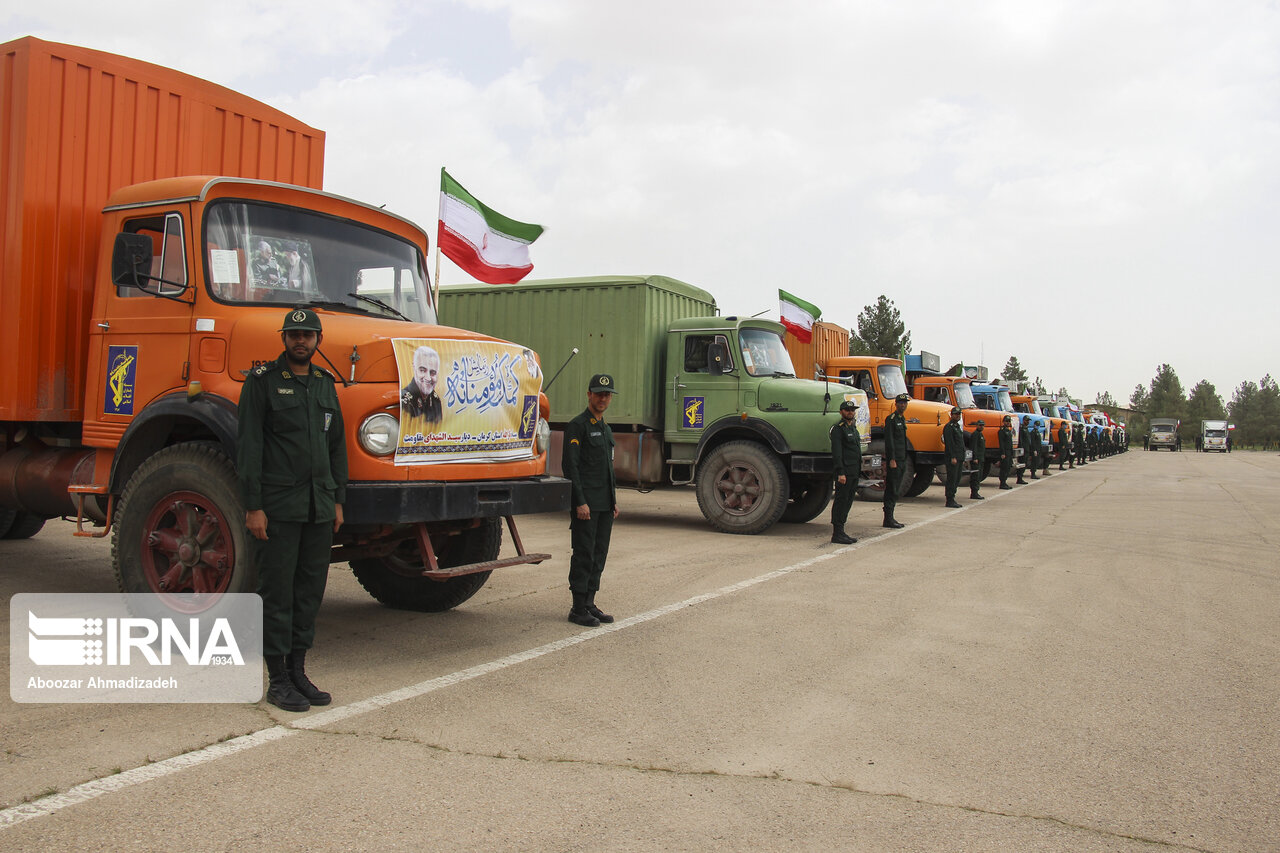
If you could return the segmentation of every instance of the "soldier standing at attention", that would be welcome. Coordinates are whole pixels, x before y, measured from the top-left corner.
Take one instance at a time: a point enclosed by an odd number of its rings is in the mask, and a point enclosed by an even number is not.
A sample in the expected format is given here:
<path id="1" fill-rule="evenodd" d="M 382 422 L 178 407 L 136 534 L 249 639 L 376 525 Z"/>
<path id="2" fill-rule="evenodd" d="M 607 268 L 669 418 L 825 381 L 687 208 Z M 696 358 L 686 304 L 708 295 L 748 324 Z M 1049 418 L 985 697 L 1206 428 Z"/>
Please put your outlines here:
<path id="1" fill-rule="evenodd" d="M 1025 452 L 1027 456 L 1027 468 L 1030 472 L 1031 479 L 1036 480 L 1040 479 L 1038 472 L 1041 450 L 1041 434 L 1034 424 L 1029 423 L 1029 418 L 1023 418 L 1022 420 L 1026 427 L 1027 445 Z"/>
<path id="2" fill-rule="evenodd" d="M 616 500 L 616 480 L 613 466 L 614 438 L 603 416 L 616 392 L 613 378 L 607 374 L 595 374 L 589 379 L 587 408 L 567 424 L 563 436 L 563 472 L 572 485 L 571 531 L 572 553 L 569 570 L 569 584 L 573 602 L 568 617 L 570 622 L 587 627 L 597 627 L 602 623 L 613 623 L 614 617 L 602 611 L 594 604 L 609 548 L 613 523 L 619 512 Z"/>
<path id="3" fill-rule="evenodd" d="M 1077 423 L 1073 431 L 1073 439 L 1075 450 L 1075 456 L 1080 465 L 1084 465 L 1088 464 L 1086 460 L 1086 445 L 1085 436 L 1087 429 L 1083 424 Z"/>
<path id="4" fill-rule="evenodd" d="M 1028 419 L 1022 418 L 1019 423 L 1018 432 L 1019 445 L 1023 451 L 1024 455 L 1024 463 L 1023 467 L 1017 470 L 1016 485 L 1025 485 L 1026 483 L 1024 476 L 1028 467 L 1025 461 L 1026 457 L 1030 455 L 1030 440 L 1028 434 Z"/>
<path id="5" fill-rule="evenodd" d="M 1014 461 L 1013 432 L 1011 426 L 1011 420 L 1010 416 L 1005 416 L 998 434 L 999 449 L 1000 453 L 999 472 L 1000 482 L 999 489 L 1009 491 L 1012 487 L 1007 483 L 1007 479 L 1012 469 Z"/>
<path id="6" fill-rule="evenodd" d="M 976 428 L 970 439 L 974 465 L 969 477 L 970 495 L 970 500 L 985 500 L 979 493 L 979 485 L 982 478 L 982 468 L 984 464 L 986 446 L 986 442 L 984 433 L 985 421 L 980 418 L 976 423 Z"/>
<path id="7" fill-rule="evenodd" d="M 955 498 L 961 477 L 961 472 L 965 458 L 965 434 L 960 421 L 962 413 L 958 407 L 952 407 L 950 414 L 950 420 L 943 430 L 943 437 L 946 477 L 945 488 L 946 508 L 961 508 Z"/>
<path id="8" fill-rule="evenodd" d="M 305 655 L 314 642 L 316 616 L 325 590 L 333 536 L 342 523 L 347 479 L 347 462 L 343 420 L 332 375 L 310 363 L 323 337 L 320 319 L 311 309 L 297 309 L 286 315 L 281 331 L 285 349 L 276 361 L 259 366 L 246 377 L 239 403 L 237 467 L 246 510 L 246 526 L 251 536 L 249 551 L 263 605 L 263 652 L 269 675 L 267 701 L 286 711 L 307 711 L 311 705 L 329 705 L 332 695 L 316 688 L 305 673 Z"/>
<path id="9" fill-rule="evenodd" d="M 833 529 L 831 542 L 838 544 L 855 544 L 857 539 L 848 535 L 844 529 L 857 487 L 861 466 L 861 441 L 855 420 L 857 404 L 850 400 L 845 400 L 839 405 L 840 421 L 832 425 L 829 432 L 832 451 L 833 470 L 836 484 L 831 516 Z"/>
<path id="10" fill-rule="evenodd" d="M 1074 463 L 1071 451 L 1071 444 L 1067 426 L 1065 420 L 1060 425 L 1058 431 L 1058 443 L 1060 448 L 1059 461 L 1059 471 L 1064 470 L 1064 463 L 1070 463 L 1070 468 L 1074 469 Z"/>
<path id="11" fill-rule="evenodd" d="M 895 396 L 895 411 L 885 418 L 885 458 L 887 467 L 883 501 L 884 519 L 882 526 L 886 528 L 898 529 L 906 526 L 896 520 L 894 516 L 898 494 L 905 470 L 907 442 L 905 412 L 910 398 L 908 394 L 903 393 Z"/>

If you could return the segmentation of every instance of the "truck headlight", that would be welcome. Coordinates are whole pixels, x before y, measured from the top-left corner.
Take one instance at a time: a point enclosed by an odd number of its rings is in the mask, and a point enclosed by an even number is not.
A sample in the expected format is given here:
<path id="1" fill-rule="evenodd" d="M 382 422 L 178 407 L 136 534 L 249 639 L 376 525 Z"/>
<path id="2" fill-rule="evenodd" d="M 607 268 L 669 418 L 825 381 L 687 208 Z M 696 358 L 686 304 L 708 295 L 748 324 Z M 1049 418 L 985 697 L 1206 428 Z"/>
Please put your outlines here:
<path id="1" fill-rule="evenodd" d="M 551 430 L 548 423 L 540 417 L 535 430 L 535 445 L 536 453 L 539 455 L 546 452 L 550 445 Z"/>
<path id="2" fill-rule="evenodd" d="M 386 456 L 394 453 L 399 439 L 399 424 L 398 419 L 387 413 L 377 413 L 365 419 L 358 431 L 358 439 L 361 446 L 369 453 L 376 456 Z"/>

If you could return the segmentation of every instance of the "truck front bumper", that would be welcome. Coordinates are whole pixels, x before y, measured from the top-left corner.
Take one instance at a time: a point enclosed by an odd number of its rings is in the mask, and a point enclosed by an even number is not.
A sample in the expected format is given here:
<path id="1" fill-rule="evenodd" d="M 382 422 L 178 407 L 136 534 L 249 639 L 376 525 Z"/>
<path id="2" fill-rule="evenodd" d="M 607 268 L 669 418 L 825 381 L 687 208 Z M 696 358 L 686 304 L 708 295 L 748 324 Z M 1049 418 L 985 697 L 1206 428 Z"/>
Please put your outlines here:
<path id="1" fill-rule="evenodd" d="M 568 511 L 571 499 L 571 484 L 567 479 L 546 475 L 527 479 L 486 481 L 397 483 L 375 482 L 353 482 L 348 484 L 343 508 L 345 525 L 401 524 Z"/>

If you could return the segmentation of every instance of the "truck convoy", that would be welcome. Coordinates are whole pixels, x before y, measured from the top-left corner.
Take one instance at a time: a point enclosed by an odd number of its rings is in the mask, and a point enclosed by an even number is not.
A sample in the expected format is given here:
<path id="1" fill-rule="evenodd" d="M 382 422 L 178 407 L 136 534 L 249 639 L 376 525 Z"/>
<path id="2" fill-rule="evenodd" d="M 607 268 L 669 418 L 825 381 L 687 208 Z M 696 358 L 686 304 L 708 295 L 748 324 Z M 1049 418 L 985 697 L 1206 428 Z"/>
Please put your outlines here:
<path id="1" fill-rule="evenodd" d="M 1041 449 L 1041 458 L 1034 460 L 1025 457 L 1028 449 L 1024 448 L 1024 461 L 1028 467 L 1037 469 L 1048 464 L 1046 459 L 1052 458 L 1054 437 L 1049 427 L 1049 419 L 1033 408 L 1031 399 L 1022 395 L 1024 402 L 1021 407 L 1015 404 L 1009 387 L 998 381 L 993 383 L 972 382 L 971 388 L 975 400 L 980 407 L 989 410 L 995 410 L 1027 420 L 1029 430 L 1034 430 L 1040 435 Z"/>
<path id="2" fill-rule="evenodd" d="M 934 367 L 925 363 L 920 356 L 908 355 L 906 365 L 910 393 L 917 399 L 941 403 L 948 407 L 956 406 L 962 410 L 964 428 L 970 436 L 976 431 L 978 419 L 983 421 L 986 444 L 985 459 L 973 460 L 973 464 L 980 465 L 980 476 L 985 479 L 993 468 L 999 466 L 1000 452 L 996 432 L 1002 425 L 1003 419 L 1007 414 L 1011 420 L 1015 453 L 1014 468 L 1019 470 L 1029 463 L 1024 457 L 1025 449 L 1020 446 L 1019 432 L 1021 415 L 981 406 L 973 394 L 971 380 L 961 375 L 945 375 L 936 373 Z M 938 471 L 939 480 L 944 474 Z"/>
<path id="3" fill-rule="evenodd" d="M 24 38 L 0 46 L 0 129 L 3 181 L 0 329 L 13 360 L 0 375 L 0 520 L 9 536 L 31 536 L 48 517 L 74 517 L 79 535 L 112 536 L 112 563 L 121 591 L 163 593 L 198 608 L 201 594 L 253 590 L 241 497 L 234 468 L 238 398 L 246 373 L 281 353 L 280 326 L 289 308 L 311 307 L 321 315 L 325 334 L 316 361 L 336 374 L 351 480 L 332 560 L 348 562 L 367 591 L 388 605 L 419 610 L 445 610 L 469 598 L 498 566 L 539 561 L 549 555 L 524 553 L 513 516 L 569 508 L 568 483 L 547 473 L 549 403 L 535 380 L 515 382 L 515 364 L 536 374 L 536 359 L 517 345 L 438 324 L 426 273 L 427 235 L 414 224 L 382 209 L 322 192 L 324 133 L 243 95 L 169 69 L 96 51 Z M 438 351 L 446 421 L 424 439 L 402 422 L 401 391 L 412 371 L 412 344 Z M 502 518 L 507 520 L 518 554 L 499 560 Z M 469 390 L 485 382 L 487 412 L 479 416 Z M 493 437 L 489 448 L 466 441 L 466 429 Z"/>
<path id="4" fill-rule="evenodd" d="M 441 315 L 449 321 L 497 336 L 517 336 L 544 354 L 550 364 L 567 363 L 549 385 L 553 472 L 557 468 L 563 426 L 584 409 L 587 380 L 595 372 L 611 373 L 618 389 L 607 416 L 616 442 L 614 465 L 619 484 L 645 490 L 664 485 L 694 485 L 701 513 L 719 532 L 759 534 L 779 521 L 805 522 L 819 515 L 831 500 L 832 486 L 829 429 L 836 422 L 840 402 L 853 399 L 865 450 L 869 450 L 867 394 L 849 386 L 800 378 L 783 343 L 783 327 L 773 320 L 718 315 L 715 299 L 704 290 L 666 276 L 611 276 L 531 281 L 503 287 L 451 286 L 440 288 Z M 863 454 L 864 479 L 880 467 L 879 459 Z"/>
<path id="5" fill-rule="evenodd" d="M 1228 422 L 1224 420 L 1201 420 L 1201 447 L 1204 452 L 1214 451 L 1227 452 Z"/>

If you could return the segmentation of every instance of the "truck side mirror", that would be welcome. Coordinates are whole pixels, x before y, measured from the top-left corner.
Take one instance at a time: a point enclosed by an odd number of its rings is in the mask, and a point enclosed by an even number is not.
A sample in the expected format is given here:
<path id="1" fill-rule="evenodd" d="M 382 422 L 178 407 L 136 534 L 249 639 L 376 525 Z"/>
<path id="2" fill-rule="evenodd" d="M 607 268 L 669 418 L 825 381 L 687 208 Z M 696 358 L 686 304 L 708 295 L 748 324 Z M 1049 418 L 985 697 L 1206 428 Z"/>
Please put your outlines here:
<path id="1" fill-rule="evenodd" d="M 716 342 L 708 344 L 707 355 L 708 372 L 714 375 L 721 375 L 726 372 L 727 353 L 724 345 Z"/>
<path id="2" fill-rule="evenodd" d="M 113 247 L 111 271 L 112 280 L 115 285 L 133 287 L 143 290 L 145 282 L 149 281 L 154 252 L 151 238 L 142 234 L 121 232 L 116 235 Z"/>

